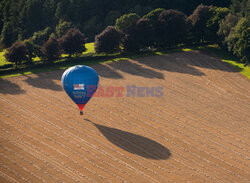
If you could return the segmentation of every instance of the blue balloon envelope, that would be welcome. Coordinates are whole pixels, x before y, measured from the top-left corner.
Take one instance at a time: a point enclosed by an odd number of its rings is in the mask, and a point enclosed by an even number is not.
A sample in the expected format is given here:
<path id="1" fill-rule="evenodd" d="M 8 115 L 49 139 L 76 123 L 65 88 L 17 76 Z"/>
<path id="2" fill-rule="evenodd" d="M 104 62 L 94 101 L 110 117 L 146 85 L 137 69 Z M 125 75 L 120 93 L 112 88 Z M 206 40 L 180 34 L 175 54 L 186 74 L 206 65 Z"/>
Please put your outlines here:
<path id="1" fill-rule="evenodd" d="M 65 91 L 69 96 L 78 106 L 82 115 L 82 111 L 84 107 L 90 99 L 97 89 L 99 81 L 99 77 L 96 71 L 92 68 L 87 66 L 81 65 L 77 65 L 66 70 L 63 74 L 61 80 L 62 81 L 62 85 Z"/>

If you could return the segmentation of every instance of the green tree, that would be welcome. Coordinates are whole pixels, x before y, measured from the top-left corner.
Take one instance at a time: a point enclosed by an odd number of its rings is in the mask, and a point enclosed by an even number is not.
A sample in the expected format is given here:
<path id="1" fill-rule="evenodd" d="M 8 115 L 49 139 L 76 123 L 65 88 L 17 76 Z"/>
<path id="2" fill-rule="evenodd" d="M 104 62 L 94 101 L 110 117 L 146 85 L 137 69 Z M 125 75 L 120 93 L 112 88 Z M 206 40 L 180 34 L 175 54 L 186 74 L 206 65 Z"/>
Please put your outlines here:
<path id="1" fill-rule="evenodd" d="M 1 34 L 0 39 L 1 44 L 5 47 L 10 47 L 15 40 L 17 40 L 18 35 L 15 29 L 14 30 L 14 25 L 9 22 L 8 22 L 4 24 Z"/>
<path id="2" fill-rule="evenodd" d="M 158 22 L 159 15 L 166 9 L 160 8 L 156 8 L 158 9 L 155 9 L 151 11 L 147 14 L 143 16 L 143 18 L 147 18 L 150 22 L 150 23 L 153 27 L 156 26 L 156 25 Z"/>
<path id="3" fill-rule="evenodd" d="M 1 29 L 2 37 L 2 44 L 6 46 L 4 47 L 8 47 L 17 40 L 17 39 L 22 37 L 21 33 L 20 24 L 19 12 L 24 2 L 19 2 L 15 1 L 11 0 L 13 1 L 3 1 L 3 3 L 0 8 L 1 10 L 0 17 L 2 21 L 2 31 Z M 8 37 L 10 36 L 11 38 Z"/>
<path id="4" fill-rule="evenodd" d="M 227 39 L 233 27 L 235 27 L 237 23 L 239 18 L 237 16 L 230 14 L 229 14 L 222 20 L 221 21 L 219 27 L 219 29 L 217 33 L 220 38 L 222 41 L 222 45 L 223 47 L 227 47 Z"/>
<path id="5" fill-rule="evenodd" d="M 60 23 L 56 26 L 56 35 L 59 37 L 63 36 L 69 29 L 73 27 L 72 23 L 71 22 L 63 21 L 62 22 L 58 22 Z"/>
<path id="6" fill-rule="evenodd" d="M 213 43 L 220 43 L 222 41 L 218 35 L 217 34 L 217 33 L 219 29 L 219 24 L 221 20 L 225 18 L 225 16 L 229 13 L 229 9 L 228 8 L 212 7 L 209 11 L 211 12 L 211 16 L 209 20 L 207 22 L 207 26 L 206 24 L 207 29 L 205 33 L 206 33 L 205 38 L 205 40 L 210 42 Z"/>
<path id="7" fill-rule="evenodd" d="M 232 28 L 232 29 L 226 40 L 227 40 L 227 43 L 229 51 L 231 51 L 243 61 L 247 63 L 249 63 L 250 55 L 250 33 L 249 20 L 248 20 L 245 18 L 241 18 L 238 22 L 236 26 Z"/>
<path id="8" fill-rule="evenodd" d="M 129 14 L 125 14 L 121 16 L 121 17 L 116 20 L 116 25 L 115 23 L 116 28 L 122 31 L 126 32 L 127 29 L 136 23 L 137 19 L 138 21 L 140 17 L 135 13 L 131 13 Z"/>
<path id="9" fill-rule="evenodd" d="M 48 27 L 43 30 L 36 32 L 34 32 L 33 36 L 31 38 L 32 42 L 37 45 L 43 45 L 43 43 L 47 41 L 49 39 L 51 32 L 52 34 L 52 29 L 49 27 Z"/>
<path id="10" fill-rule="evenodd" d="M 243 17 L 249 16 L 250 12 L 250 1 L 248 0 L 232 0 L 232 2 L 230 6 L 230 10 L 232 14 Z"/>
<path id="11" fill-rule="evenodd" d="M 28 40 L 24 40 L 23 42 L 25 45 L 27 49 L 27 60 L 29 64 L 32 64 L 33 58 L 38 57 L 36 56 L 41 57 L 41 55 L 40 46 L 36 45 L 29 39 Z"/>

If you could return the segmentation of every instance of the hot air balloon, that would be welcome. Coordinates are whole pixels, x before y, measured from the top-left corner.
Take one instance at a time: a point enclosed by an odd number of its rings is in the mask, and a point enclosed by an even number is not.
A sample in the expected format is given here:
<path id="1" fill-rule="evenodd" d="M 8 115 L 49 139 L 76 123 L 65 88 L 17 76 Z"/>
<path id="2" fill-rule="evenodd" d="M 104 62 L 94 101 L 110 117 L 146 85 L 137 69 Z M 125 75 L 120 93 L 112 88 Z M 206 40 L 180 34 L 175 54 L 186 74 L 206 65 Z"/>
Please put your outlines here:
<path id="1" fill-rule="evenodd" d="M 78 106 L 80 110 L 80 114 L 82 115 L 83 113 L 83 109 L 84 107 L 91 98 L 94 93 L 98 87 L 99 79 L 97 72 L 92 68 L 87 66 L 81 65 L 77 65 L 66 70 L 63 74 L 61 79 L 63 88 L 68 95 Z"/>

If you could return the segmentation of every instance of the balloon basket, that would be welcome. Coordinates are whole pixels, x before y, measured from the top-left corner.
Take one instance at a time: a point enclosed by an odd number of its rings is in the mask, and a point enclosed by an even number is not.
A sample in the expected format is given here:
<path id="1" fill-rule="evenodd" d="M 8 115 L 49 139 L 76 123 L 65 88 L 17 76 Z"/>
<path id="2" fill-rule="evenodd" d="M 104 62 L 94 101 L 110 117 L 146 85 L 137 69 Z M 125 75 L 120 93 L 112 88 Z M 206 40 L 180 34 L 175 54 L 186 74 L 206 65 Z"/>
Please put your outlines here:
<path id="1" fill-rule="evenodd" d="M 83 111 L 80 111 L 80 115 L 83 115 Z"/>

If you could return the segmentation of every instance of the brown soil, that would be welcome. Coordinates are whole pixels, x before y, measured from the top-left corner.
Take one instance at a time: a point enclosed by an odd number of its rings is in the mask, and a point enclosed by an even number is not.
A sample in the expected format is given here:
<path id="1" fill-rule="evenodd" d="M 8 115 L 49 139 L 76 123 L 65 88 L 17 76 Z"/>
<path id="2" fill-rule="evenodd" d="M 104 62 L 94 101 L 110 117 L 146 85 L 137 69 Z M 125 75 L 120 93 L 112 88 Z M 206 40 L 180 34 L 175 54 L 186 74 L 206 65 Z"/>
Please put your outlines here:
<path id="1" fill-rule="evenodd" d="M 123 92 L 123 97 L 93 97 L 85 108 L 85 114 L 80 116 L 77 107 L 70 99 L 62 89 L 60 79 L 63 71 L 57 71 L 11 78 L 0 80 L 0 182 L 115 182 L 246 182 L 250 181 L 249 141 L 250 135 L 250 81 L 225 63 L 210 55 L 198 52 L 181 52 L 168 55 L 156 56 L 97 65 L 93 66 L 100 75 L 100 85 L 104 89 L 109 86 L 118 87 L 125 87 L 130 84 L 139 87 L 163 87 L 163 97 L 126 97 L 126 91 Z"/>

